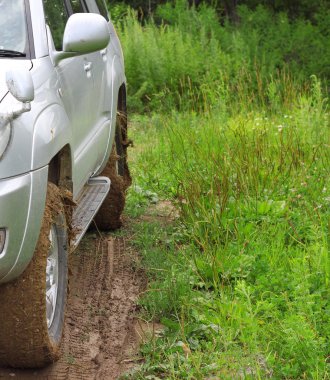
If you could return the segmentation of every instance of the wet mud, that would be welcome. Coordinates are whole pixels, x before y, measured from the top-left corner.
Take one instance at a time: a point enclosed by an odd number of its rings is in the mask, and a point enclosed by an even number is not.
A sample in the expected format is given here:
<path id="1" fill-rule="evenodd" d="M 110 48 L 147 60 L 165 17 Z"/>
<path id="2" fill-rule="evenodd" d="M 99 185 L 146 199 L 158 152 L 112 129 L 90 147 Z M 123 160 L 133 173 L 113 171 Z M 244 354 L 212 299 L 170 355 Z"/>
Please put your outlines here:
<path id="1" fill-rule="evenodd" d="M 77 250 L 71 254 L 69 265 L 70 271 L 68 304 L 63 339 L 59 361 L 41 370 L 21 370 L 0 368 L 0 379 L 47 379 L 52 380 L 99 379 L 114 380 L 134 366 L 140 340 L 136 327 L 136 318 L 137 302 L 139 295 L 145 288 L 145 276 L 137 264 L 138 258 L 136 253 L 126 245 L 125 238 L 108 236 L 100 238 L 94 233 L 88 233 Z"/>

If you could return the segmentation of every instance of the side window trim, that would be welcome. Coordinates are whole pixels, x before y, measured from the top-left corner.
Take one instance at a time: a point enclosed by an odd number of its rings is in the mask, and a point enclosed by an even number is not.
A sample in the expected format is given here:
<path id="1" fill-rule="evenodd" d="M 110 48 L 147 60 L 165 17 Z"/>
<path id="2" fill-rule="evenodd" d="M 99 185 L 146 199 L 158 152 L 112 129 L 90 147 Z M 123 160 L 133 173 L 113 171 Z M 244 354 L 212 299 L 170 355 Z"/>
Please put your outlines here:
<path id="1" fill-rule="evenodd" d="M 85 0 L 81 0 L 82 3 L 86 13 L 90 13 L 87 5 Z"/>
<path id="2" fill-rule="evenodd" d="M 94 5 L 95 3 L 95 8 L 97 9 L 99 14 L 103 16 L 108 22 L 109 20 L 108 10 L 103 0 L 101 0 L 95 1 L 97 0 L 90 0 L 88 1 L 93 1 Z M 90 9 L 86 0 L 82 0 L 87 10 L 87 12 L 92 13 L 94 13 L 93 10 Z M 103 5 L 103 9 L 100 9 L 98 1 L 99 1 L 101 1 Z"/>
<path id="3" fill-rule="evenodd" d="M 28 53 L 26 58 L 32 59 L 35 58 L 35 53 L 34 38 L 32 24 L 30 7 L 29 2 L 28 0 L 25 0 L 25 11 L 27 27 L 28 50 L 27 54 Z"/>
<path id="4" fill-rule="evenodd" d="M 69 12 L 69 16 L 70 16 L 75 13 L 74 11 L 70 0 L 65 0 L 66 5 Z M 84 0 L 78 0 L 81 5 L 83 9 L 83 12 L 86 13 L 88 12 L 88 10 Z"/>
<path id="5" fill-rule="evenodd" d="M 68 15 L 69 18 L 73 13 L 72 7 L 69 0 L 64 0 L 65 5 Z"/>

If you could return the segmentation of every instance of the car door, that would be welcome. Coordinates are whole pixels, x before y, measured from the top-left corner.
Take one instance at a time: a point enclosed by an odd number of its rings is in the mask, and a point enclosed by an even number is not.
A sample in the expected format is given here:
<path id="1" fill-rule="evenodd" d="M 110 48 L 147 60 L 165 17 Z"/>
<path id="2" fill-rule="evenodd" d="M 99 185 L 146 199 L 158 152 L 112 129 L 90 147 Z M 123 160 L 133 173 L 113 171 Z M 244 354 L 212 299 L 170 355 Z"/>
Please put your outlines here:
<path id="1" fill-rule="evenodd" d="M 59 94 L 71 124 L 72 134 L 72 138 L 71 147 L 73 155 L 72 175 L 73 179 L 74 195 L 77 195 L 88 179 L 94 171 L 98 161 L 98 155 L 95 151 L 93 126 L 95 117 L 95 92 L 94 79 L 92 74 L 93 68 L 93 63 L 90 56 L 92 55 L 88 54 L 63 60 L 55 67 L 58 77 L 60 85 Z M 46 20 L 50 30 L 54 44 L 56 50 L 62 50 L 62 41 L 66 22 L 69 16 L 73 13 L 73 9 L 68 1 L 62 0 L 43 0 Z"/>
<path id="2" fill-rule="evenodd" d="M 86 152 L 91 152 L 92 157 L 89 156 L 89 160 L 92 160 L 93 164 L 92 174 L 94 174 L 102 163 L 108 145 L 110 126 L 110 107 L 104 107 L 105 93 L 111 91 L 112 86 L 111 82 L 108 78 L 112 78 L 111 67 L 112 64 L 109 53 L 109 45 L 106 49 L 86 55 L 86 59 L 90 68 L 90 78 L 93 82 L 93 86 L 90 90 L 90 126 L 88 142 L 89 146 L 86 146 Z M 97 13 L 101 14 L 95 1 L 89 0 L 68 0 L 74 14 L 84 12 Z M 102 15 L 107 17 L 106 8 Z"/>
<path id="3" fill-rule="evenodd" d="M 114 54 L 111 43 L 106 48 L 89 55 L 93 66 L 93 76 L 95 88 L 95 100 L 98 100 L 94 105 L 94 109 L 96 112 L 94 116 L 93 124 L 98 137 L 97 140 L 97 144 L 99 163 L 101 165 L 108 147 L 111 127 L 111 115 L 112 101 L 108 101 L 111 99 L 112 85 L 112 69 Z M 101 0 L 83 0 L 85 6 L 88 12 L 102 15 L 109 22 L 106 8 L 104 2 Z"/>

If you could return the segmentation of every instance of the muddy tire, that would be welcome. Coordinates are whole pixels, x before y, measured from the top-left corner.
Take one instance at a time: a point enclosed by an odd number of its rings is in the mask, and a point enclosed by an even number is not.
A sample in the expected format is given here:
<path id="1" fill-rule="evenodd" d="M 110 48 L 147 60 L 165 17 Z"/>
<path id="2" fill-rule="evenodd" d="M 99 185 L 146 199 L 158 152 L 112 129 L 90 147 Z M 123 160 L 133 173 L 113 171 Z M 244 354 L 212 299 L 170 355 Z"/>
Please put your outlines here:
<path id="1" fill-rule="evenodd" d="M 116 128 L 116 134 L 113 148 L 107 164 L 105 168 L 100 175 L 108 177 L 111 181 L 111 185 L 109 193 L 103 203 L 94 219 L 95 222 L 98 229 L 106 231 L 120 228 L 122 224 L 121 216 L 125 205 L 126 193 L 127 188 L 131 185 L 131 178 L 127 161 L 127 148 L 129 144 L 127 138 L 127 127 L 126 118 L 122 113 L 117 113 Z"/>
<path id="2" fill-rule="evenodd" d="M 54 184 L 49 184 L 48 189 L 44 216 L 40 233 L 33 259 L 23 274 L 17 279 L 0 287 L 0 313 L 1 317 L 0 330 L 0 366 L 6 366 L 28 368 L 42 367 L 58 359 L 64 319 L 64 314 L 67 292 L 67 233 L 65 213 L 59 189 Z"/>

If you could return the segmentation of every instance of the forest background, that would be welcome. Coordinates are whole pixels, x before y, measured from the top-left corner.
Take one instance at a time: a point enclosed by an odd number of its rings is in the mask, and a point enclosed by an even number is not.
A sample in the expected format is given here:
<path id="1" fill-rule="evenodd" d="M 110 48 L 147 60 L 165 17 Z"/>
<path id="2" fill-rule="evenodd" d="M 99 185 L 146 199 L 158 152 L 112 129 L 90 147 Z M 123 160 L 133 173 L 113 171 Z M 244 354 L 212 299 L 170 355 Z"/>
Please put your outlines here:
<path id="1" fill-rule="evenodd" d="M 131 218 L 138 218 L 153 205 L 165 200 L 175 206 L 179 216 L 165 222 L 147 219 L 134 224 L 133 242 L 142 254 L 142 266 L 148 277 L 148 287 L 140 302 L 142 319 L 159 323 L 162 328 L 155 331 L 140 349 L 144 363 L 125 377 L 134 379 L 330 379 L 330 271 L 329 247 L 330 209 L 330 148 L 328 100 L 330 81 L 330 6 L 328 1 L 189 0 L 157 1 L 156 0 L 109 1 L 109 7 L 123 46 L 128 84 L 128 104 L 130 115 L 130 132 L 136 148 L 131 150 L 131 162 L 134 184 L 128 195 L 127 212 Z"/>

